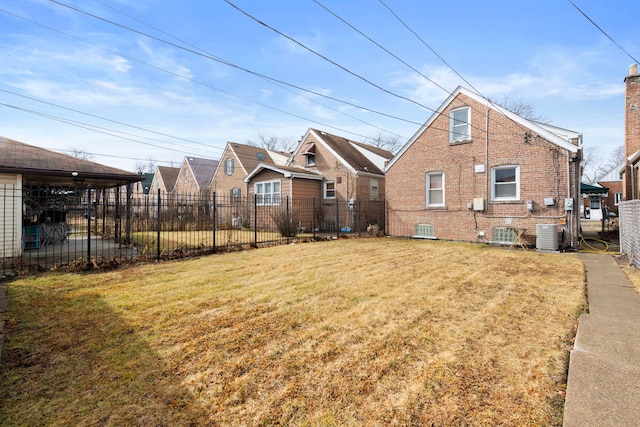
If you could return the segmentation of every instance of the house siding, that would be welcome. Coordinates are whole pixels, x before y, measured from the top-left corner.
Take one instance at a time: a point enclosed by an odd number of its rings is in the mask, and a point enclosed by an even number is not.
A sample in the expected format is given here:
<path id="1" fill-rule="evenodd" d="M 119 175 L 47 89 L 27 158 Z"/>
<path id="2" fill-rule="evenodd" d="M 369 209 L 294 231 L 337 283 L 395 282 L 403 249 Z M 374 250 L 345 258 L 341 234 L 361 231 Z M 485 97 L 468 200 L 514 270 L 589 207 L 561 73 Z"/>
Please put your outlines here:
<path id="1" fill-rule="evenodd" d="M 216 192 L 217 197 L 226 200 L 230 197 L 231 190 L 235 188 L 240 188 L 242 197 L 248 196 L 248 186 L 243 180 L 247 173 L 243 168 L 241 160 L 227 145 L 211 183 L 210 190 Z M 234 166 L 233 168 L 233 172 L 229 174 L 225 174 L 225 165 L 228 159 L 233 159 Z"/>
<path id="2" fill-rule="evenodd" d="M 630 70 L 630 74 L 625 79 L 626 88 L 625 91 L 625 157 L 628 159 L 640 150 L 640 76 L 637 72 L 637 68 L 634 70 Z M 625 200 L 630 200 L 639 198 L 640 194 L 640 181 L 638 163 L 631 165 L 625 165 L 625 170 L 623 176 L 623 196 Z"/>
<path id="3" fill-rule="evenodd" d="M 21 175 L 7 174 L 0 174 L 0 258 L 19 256 L 22 251 L 22 179 Z"/>
<path id="4" fill-rule="evenodd" d="M 459 94 L 446 108 L 395 162 L 386 173 L 386 195 L 388 203 L 388 234 L 396 236 L 414 236 L 417 223 L 433 225 L 434 236 L 440 239 L 480 242 L 491 242 L 494 228 L 509 226 L 527 229 L 526 238 L 529 244 L 535 243 L 535 224 L 562 224 L 565 220 L 564 199 L 573 194 L 568 187 L 569 175 L 577 175 L 576 163 L 570 163 L 567 171 L 567 151 L 538 136 L 526 136 L 528 130 L 496 111 L 480 104 L 463 94 Z M 519 167 L 520 188 L 518 201 L 491 201 L 491 172 L 494 166 L 514 165 Z M 462 106 L 471 106 L 471 142 L 449 144 L 449 111 Z M 426 175 L 430 172 L 443 172 L 445 177 L 444 207 L 426 207 Z M 476 211 L 469 208 L 476 198 L 485 199 L 486 211 Z M 544 198 L 554 198 L 555 206 L 545 206 Z M 527 200 L 533 200 L 534 209 L 530 214 L 527 210 Z M 576 219 L 572 217 L 570 221 L 577 231 Z M 483 171 L 476 171 L 476 165 L 483 165 Z"/>

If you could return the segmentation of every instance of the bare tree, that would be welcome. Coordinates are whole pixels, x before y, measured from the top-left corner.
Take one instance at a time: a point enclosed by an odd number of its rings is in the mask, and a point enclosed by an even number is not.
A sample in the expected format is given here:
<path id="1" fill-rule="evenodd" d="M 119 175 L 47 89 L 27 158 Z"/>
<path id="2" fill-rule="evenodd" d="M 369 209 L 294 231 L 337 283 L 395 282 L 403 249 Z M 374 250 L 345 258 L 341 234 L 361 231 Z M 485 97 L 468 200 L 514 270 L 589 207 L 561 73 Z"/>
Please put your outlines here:
<path id="1" fill-rule="evenodd" d="M 582 180 L 586 183 L 591 184 L 597 183 L 601 178 L 612 170 L 621 166 L 625 160 L 625 155 L 624 146 L 620 145 L 613 150 L 607 158 L 600 155 L 598 149 L 593 147 L 588 147 L 584 149 L 582 162 L 583 170 Z"/>
<path id="2" fill-rule="evenodd" d="M 368 139 L 364 142 L 370 145 L 379 148 L 384 149 L 391 152 L 395 154 L 401 147 L 402 143 L 399 137 L 391 135 L 387 135 L 380 133 L 376 137 Z"/>
<path id="3" fill-rule="evenodd" d="M 71 148 L 71 155 L 74 157 L 84 160 L 89 160 L 93 158 L 93 156 L 83 150 L 75 148 Z"/>
<path id="4" fill-rule="evenodd" d="M 135 169 L 138 174 L 149 173 L 153 173 L 155 169 L 156 165 L 155 159 L 154 161 L 151 156 L 149 156 L 146 161 L 140 161 L 136 162 L 135 167 Z"/>
<path id="5" fill-rule="evenodd" d="M 516 100 L 510 98 L 504 95 L 501 101 L 493 99 L 489 99 L 490 103 L 496 104 L 512 112 L 525 119 L 546 124 L 550 124 L 551 120 L 546 116 L 537 113 L 532 105 L 526 102 L 522 99 Z"/>
<path id="6" fill-rule="evenodd" d="M 264 148 L 268 150 L 287 152 L 291 152 L 295 147 L 296 143 L 294 139 L 290 137 L 269 136 L 259 133 L 256 140 L 248 140 L 247 144 L 251 146 L 260 147 Z"/>

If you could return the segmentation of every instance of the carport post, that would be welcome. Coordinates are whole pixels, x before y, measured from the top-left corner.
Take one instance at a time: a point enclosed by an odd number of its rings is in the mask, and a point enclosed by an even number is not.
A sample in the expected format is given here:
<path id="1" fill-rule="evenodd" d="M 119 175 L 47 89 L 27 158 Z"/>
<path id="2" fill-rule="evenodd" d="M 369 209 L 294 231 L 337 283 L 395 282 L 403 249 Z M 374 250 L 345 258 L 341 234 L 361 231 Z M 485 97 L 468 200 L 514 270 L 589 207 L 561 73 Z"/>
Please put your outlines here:
<path id="1" fill-rule="evenodd" d="M 92 265 L 91 264 L 91 224 L 92 202 L 92 189 L 91 185 L 87 185 L 87 196 L 88 200 L 87 205 L 87 215 L 86 213 L 87 221 L 87 254 L 88 266 Z"/>

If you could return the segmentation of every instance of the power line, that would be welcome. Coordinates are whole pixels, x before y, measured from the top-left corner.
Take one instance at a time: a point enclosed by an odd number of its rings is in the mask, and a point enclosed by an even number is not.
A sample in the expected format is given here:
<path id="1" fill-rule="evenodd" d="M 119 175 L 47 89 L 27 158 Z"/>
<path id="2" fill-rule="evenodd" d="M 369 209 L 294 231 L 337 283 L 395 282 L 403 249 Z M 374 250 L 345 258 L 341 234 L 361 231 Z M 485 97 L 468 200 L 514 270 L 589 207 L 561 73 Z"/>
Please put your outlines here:
<path id="1" fill-rule="evenodd" d="M 222 64 L 247 73 L 260 78 L 281 84 L 302 91 L 321 97 L 383 116 L 408 123 L 412 124 L 421 125 L 420 123 L 369 108 L 341 99 L 295 85 L 260 73 L 240 66 L 215 56 L 209 53 L 205 53 L 179 45 L 170 41 L 157 37 L 96 15 L 66 4 L 56 0 L 48 0 L 54 3 L 90 17 L 149 38 L 176 48 Z"/>
<path id="2" fill-rule="evenodd" d="M 592 19 L 581 9 L 572 1 L 568 0 L 571 5 L 577 10 L 593 25 L 612 42 L 622 51 L 630 58 L 636 63 L 640 62 L 628 52 L 619 44 Z"/>
<path id="3" fill-rule="evenodd" d="M 101 49 L 127 59 L 157 70 L 208 88 L 215 91 L 246 101 L 277 112 L 337 130 L 364 138 L 369 138 L 367 136 L 343 129 L 306 117 L 277 108 L 224 90 L 194 79 L 163 68 L 138 59 L 90 42 L 29 19 L 0 8 L 0 11 L 30 23 L 86 44 L 97 47 Z M 407 138 L 368 122 L 329 106 L 311 98 L 303 95 L 275 82 L 269 81 L 270 83 L 275 85 L 296 95 L 350 118 L 372 127 L 401 138 L 407 139 Z M 202 145 L 208 145 L 189 140 L 187 141 Z M 155 27 L 149 26 L 155 29 Z"/>
<path id="4" fill-rule="evenodd" d="M 229 0 L 223 0 L 228 4 L 246 16 L 263 26 L 282 36 L 308 51 L 314 54 L 327 62 L 332 64 L 351 75 L 380 90 L 383 92 L 393 96 L 410 102 L 430 111 L 435 112 L 435 110 L 417 101 L 391 91 L 375 83 L 359 74 L 354 72 L 342 65 L 332 60 L 326 56 L 309 47 L 295 39 L 282 32 L 260 20 L 234 4 Z"/>

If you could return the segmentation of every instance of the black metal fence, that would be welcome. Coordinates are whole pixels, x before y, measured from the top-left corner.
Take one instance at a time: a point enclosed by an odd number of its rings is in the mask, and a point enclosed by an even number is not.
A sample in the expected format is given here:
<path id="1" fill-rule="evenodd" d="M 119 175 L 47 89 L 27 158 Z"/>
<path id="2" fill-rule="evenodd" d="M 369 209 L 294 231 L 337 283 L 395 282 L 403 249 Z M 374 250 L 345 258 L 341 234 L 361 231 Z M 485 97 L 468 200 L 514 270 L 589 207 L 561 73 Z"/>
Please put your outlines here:
<path id="1" fill-rule="evenodd" d="M 213 253 L 295 241 L 383 234 L 385 221 L 385 202 L 379 201 L 281 197 L 272 199 L 230 197 L 207 192 L 192 194 L 133 193 L 130 187 L 95 189 L 29 187 L 21 190 L 5 186 L 0 194 L 3 204 L 0 213 L 0 278 L 25 269 L 47 269 L 58 266 L 97 266 L 106 267 L 136 260 L 157 260 Z"/>

